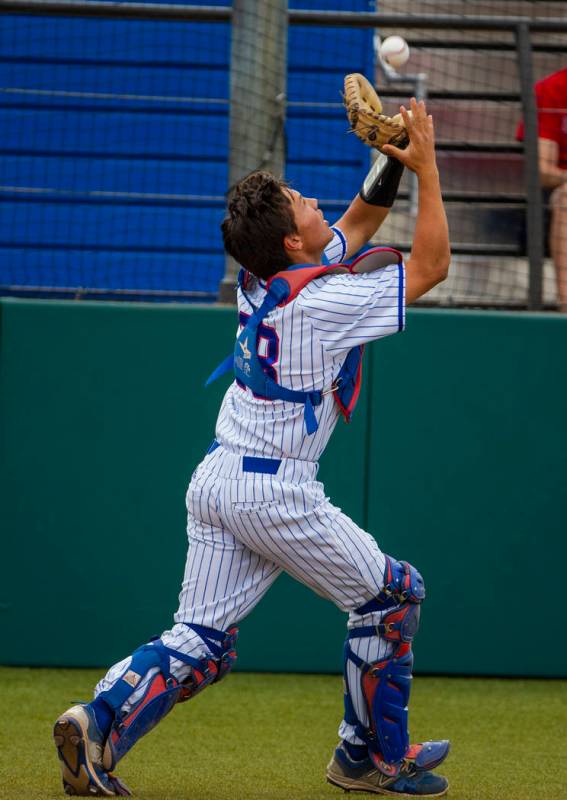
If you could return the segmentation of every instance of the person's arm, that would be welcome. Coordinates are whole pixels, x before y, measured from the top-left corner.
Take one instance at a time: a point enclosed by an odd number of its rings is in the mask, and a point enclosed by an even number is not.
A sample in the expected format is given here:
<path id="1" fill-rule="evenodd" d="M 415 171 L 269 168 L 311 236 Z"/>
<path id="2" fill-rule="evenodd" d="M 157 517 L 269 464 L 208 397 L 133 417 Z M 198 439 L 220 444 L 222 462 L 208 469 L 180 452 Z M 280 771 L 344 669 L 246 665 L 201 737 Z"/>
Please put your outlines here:
<path id="1" fill-rule="evenodd" d="M 403 163 L 379 151 L 359 193 L 354 199 L 345 213 L 335 225 L 344 233 L 348 243 L 346 257 L 356 253 L 376 232 L 386 217 L 396 197 L 404 168 Z"/>
<path id="2" fill-rule="evenodd" d="M 355 253 L 372 238 L 387 216 L 390 211 L 390 207 L 377 206 L 365 202 L 359 194 L 353 200 L 345 213 L 334 225 L 344 233 L 347 243 L 347 251 L 345 257 L 349 257 Z"/>
<path id="3" fill-rule="evenodd" d="M 538 137 L 539 168 L 541 184 L 543 188 L 552 189 L 567 181 L 567 170 L 562 169 L 558 166 L 559 158 L 559 145 L 557 141 L 541 137 Z"/>
<path id="4" fill-rule="evenodd" d="M 447 219 L 443 203 L 435 153 L 434 129 L 432 115 L 427 115 L 424 102 L 411 99 L 411 117 L 403 106 L 401 110 L 411 142 L 404 151 L 390 145 L 384 145 L 383 152 L 396 158 L 417 175 L 418 183 L 418 210 L 411 254 L 406 263 L 406 306 L 413 302 L 447 277 L 451 257 Z"/>

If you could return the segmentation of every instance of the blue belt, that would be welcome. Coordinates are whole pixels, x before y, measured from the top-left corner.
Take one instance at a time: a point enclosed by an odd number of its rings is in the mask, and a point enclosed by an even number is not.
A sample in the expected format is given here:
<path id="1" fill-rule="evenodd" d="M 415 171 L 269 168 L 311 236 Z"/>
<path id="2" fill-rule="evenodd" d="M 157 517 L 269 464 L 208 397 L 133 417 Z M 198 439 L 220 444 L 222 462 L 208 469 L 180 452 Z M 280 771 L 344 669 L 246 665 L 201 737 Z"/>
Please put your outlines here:
<path id="1" fill-rule="evenodd" d="M 242 468 L 243 472 L 248 472 L 268 474 L 276 474 L 281 463 L 281 459 L 274 459 L 249 456 L 242 456 Z M 207 450 L 207 455 L 213 452 L 221 445 L 215 438 Z"/>

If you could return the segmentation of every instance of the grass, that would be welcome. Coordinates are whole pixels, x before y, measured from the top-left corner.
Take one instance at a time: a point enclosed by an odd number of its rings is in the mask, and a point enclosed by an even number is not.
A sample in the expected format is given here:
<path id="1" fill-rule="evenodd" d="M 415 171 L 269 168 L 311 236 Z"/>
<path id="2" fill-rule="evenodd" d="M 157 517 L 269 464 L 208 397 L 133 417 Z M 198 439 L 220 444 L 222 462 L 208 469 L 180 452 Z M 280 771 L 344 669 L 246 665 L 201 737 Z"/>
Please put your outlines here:
<path id="1" fill-rule="evenodd" d="M 343 792 L 325 782 L 324 770 L 337 740 L 336 730 L 341 716 L 341 678 L 334 676 L 235 674 L 218 686 L 210 688 L 175 710 L 124 759 L 118 772 L 141 800 L 334 800 L 341 800 Z M 436 678 L 417 678 L 414 683 L 410 717 L 413 742 L 433 738 L 451 738 L 453 750 L 442 770 L 451 781 L 450 800 L 565 800 L 567 796 L 567 761 L 565 755 L 565 736 L 567 729 L 567 681 Z M 0 730 L 0 798 L 50 800 L 63 797 L 50 729 L 56 716 L 77 698 L 88 698 L 101 672 L 92 670 L 0 668 L 2 703 L 2 726 Z"/>

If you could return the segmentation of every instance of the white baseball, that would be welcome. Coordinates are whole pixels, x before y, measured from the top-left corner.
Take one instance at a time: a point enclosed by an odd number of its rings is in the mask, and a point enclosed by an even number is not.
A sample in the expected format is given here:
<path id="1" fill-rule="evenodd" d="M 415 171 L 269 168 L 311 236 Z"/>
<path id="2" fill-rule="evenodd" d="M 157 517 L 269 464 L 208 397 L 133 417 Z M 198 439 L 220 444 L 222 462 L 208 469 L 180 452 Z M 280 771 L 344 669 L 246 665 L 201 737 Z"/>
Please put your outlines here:
<path id="1" fill-rule="evenodd" d="M 380 46 L 379 50 L 380 56 L 386 63 L 395 68 L 403 66 L 409 60 L 410 50 L 408 44 L 401 36 L 394 35 L 384 39 Z"/>

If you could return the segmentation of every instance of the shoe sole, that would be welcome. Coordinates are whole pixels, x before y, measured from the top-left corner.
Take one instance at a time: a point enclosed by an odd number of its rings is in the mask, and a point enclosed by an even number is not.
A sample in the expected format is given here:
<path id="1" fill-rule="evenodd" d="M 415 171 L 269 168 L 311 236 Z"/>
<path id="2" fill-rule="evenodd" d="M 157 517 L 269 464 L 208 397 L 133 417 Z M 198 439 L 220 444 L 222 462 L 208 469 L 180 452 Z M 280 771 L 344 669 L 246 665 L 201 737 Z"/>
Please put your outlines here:
<path id="1" fill-rule="evenodd" d="M 410 800 L 416 800 L 419 798 L 428 798 L 444 796 L 448 790 L 448 786 L 440 792 L 432 794 L 426 794 L 418 795 L 414 793 L 410 794 L 390 790 L 386 788 L 378 787 L 374 784 L 362 780 L 350 779 L 346 776 L 342 774 L 334 772 L 329 769 L 326 774 L 326 778 L 328 782 L 347 791 L 357 791 L 397 797 L 402 798 L 410 798 Z"/>
<path id="2" fill-rule="evenodd" d="M 98 779 L 93 765 L 88 753 L 88 735 L 80 720 L 73 716 L 64 715 L 56 721 L 53 731 L 53 736 L 61 767 L 64 791 L 67 795 L 76 796 L 116 796 L 114 792 L 106 789 Z"/>

